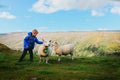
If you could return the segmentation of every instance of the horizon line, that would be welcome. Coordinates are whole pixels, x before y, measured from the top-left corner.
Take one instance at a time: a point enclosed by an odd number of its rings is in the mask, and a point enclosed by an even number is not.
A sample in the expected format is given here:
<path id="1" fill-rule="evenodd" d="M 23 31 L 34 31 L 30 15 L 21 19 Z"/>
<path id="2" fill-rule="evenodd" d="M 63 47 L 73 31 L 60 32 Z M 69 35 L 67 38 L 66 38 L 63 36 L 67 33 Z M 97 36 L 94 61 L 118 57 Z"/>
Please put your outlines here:
<path id="1" fill-rule="evenodd" d="M 64 31 L 38 31 L 41 32 L 80 32 L 80 31 L 82 32 L 87 31 L 91 31 L 89 32 L 94 31 L 109 31 L 107 32 L 111 31 L 120 32 L 120 30 L 67 30 L 69 31 L 66 30 Z M 0 31 L 0 34 L 4 34 L 15 33 L 20 33 L 27 32 L 31 32 L 29 31 L 15 31 L 13 32 L 3 32 L 1 33 Z"/>

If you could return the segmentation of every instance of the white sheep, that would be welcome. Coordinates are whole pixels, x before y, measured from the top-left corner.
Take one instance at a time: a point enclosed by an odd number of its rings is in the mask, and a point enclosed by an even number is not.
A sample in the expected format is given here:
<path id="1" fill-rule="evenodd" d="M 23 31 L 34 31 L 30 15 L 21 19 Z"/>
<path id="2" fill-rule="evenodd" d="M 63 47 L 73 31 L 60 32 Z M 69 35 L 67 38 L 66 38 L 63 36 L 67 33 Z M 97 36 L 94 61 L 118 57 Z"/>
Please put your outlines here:
<path id="1" fill-rule="evenodd" d="M 42 45 L 41 44 L 38 50 L 38 54 L 40 57 L 40 63 L 41 61 L 43 56 L 46 60 L 46 63 L 48 63 L 49 57 L 50 56 L 52 51 L 50 46 L 51 40 L 49 41 L 44 41 Z"/>
<path id="2" fill-rule="evenodd" d="M 57 42 L 53 42 L 53 46 L 55 46 L 53 48 L 55 53 L 59 56 L 58 59 L 59 63 L 60 61 L 61 54 L 62 55 L 66 55 L 70 54 L 71 56 L 72 61 L 74 59 L 73 55 L 74 49 L 74 45 L 72 44 L 68 44 L 60 46 Z"/>

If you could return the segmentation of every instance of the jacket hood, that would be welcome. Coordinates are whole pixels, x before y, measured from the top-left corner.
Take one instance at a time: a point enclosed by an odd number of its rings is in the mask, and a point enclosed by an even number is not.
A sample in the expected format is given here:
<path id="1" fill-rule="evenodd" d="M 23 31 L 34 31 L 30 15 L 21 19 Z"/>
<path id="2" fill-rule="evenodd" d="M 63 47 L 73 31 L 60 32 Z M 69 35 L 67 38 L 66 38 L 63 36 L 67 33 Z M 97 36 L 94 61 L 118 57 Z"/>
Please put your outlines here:
<path id="1" fill-rule="evenodd" d="M 32 32 L 28 32 L 28 35 L 31 36 L 32 34 Z"/>

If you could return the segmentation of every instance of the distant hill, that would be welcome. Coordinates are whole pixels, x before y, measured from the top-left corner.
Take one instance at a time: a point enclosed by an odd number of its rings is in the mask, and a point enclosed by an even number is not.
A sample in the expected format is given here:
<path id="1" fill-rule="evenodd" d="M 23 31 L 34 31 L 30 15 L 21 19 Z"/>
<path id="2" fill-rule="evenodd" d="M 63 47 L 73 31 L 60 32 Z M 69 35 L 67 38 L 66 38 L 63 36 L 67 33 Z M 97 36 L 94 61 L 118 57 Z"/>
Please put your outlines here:
<path id="1" fill-rule="evenodd" d="M 0 53 L 1 51 L 10 50 L 10 48 L 9 48 L 5 45 L 0 43 Z"/>
<path id="2" fill-rule="evenodd" d="M 0 37 L 6 36 L 8 34 L 6 33 L 2 33 L 1 32 Z"/>
<path id="3" fill-rule="evenodd" d="M 18 51 L 10 49 L 9 47 L 5 45 L 0 43 L 0 52 L 9 53 L 14 53 L 18 52 Z"/>
<path id="4" fill-rule="evenodd" d="M 120 30 L 110 30 L 104 31 L 100 30 L 98 31 L 71 31 L 55 32 L 40 32 L 37 36 L 37 37 L 40 41 L 43 37 L 46 41 L 47 40 L 57 41 L 59 44 L 59 45 L 70 44 L 68 43 L 73 44 L 75 45 L 75 56 L 96 56 L 100 55 L 98 56 L 109 54 L 120 54 Z M 23 50 L 23 41 L 25 36 L 28 35 L 27 32 L 12 32 L 14 33 L 10 33 L 6 35 L 7 34 L 2 34 L 2 37 L 0 37 L 0 43 L 7 45 L 8 47 L 14 50 Z M 37 51 L 39 46 L 41 45 L 36 45 L 34 50 Z"/>
<path id="5" fill-rule="evenodd" d="M 120 32 L 120 30 L 97 30 L 95 31 L 107 32 Z"/>

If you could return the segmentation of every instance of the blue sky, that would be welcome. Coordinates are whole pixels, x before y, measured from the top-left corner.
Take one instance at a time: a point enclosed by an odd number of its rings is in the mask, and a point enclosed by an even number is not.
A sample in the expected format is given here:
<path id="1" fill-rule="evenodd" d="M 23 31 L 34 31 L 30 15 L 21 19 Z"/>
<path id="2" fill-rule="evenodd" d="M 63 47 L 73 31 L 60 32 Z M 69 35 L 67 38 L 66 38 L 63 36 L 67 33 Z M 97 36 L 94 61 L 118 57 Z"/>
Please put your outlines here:
<path id="1" fill-rule="evenodd" d="M 27 31 L 27 32 L 30 31 L 35 28 L 36 29 L 37 29 L 40 31 L 66 31 L 91 30 L 120 30 L 120 1 L 118 0 L 0 0 L 0 33 L 16 32 Z"/>

